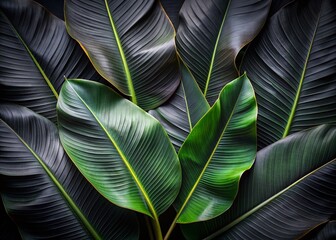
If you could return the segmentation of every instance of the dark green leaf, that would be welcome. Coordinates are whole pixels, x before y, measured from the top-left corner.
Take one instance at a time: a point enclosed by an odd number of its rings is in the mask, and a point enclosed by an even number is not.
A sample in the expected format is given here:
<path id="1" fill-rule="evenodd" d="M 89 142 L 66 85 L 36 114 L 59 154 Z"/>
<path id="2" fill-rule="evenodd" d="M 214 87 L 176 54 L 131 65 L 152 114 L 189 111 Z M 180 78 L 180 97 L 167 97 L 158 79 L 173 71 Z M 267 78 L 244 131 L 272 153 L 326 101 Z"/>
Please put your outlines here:
<path id="1" fill-rule="evenodd" d="M 174 146 L 176 151 L 178 151 L 193 127 L 204 114 L 208 111 L 210 107 L 199 88 L 193 77 L 189 71 L 182 62 L 180 66 L 182 73 L 182 80 L 179 87 L 175 93 L 168 102 L 158 108 L 154 110 L 149 111 L 149 114 L 153 115 L 157 119 L 158 119 L 167 132 L 170 139 Z"/>
<path id="2" fill-rule="evenodd" d="M 287 5 L 274 15 L 260 37 L 250 46 L 243 60 L 242 70 L 247 72 L 255 89 L 259 108 L 258 125 L 258 147 L 262 148 L 292 133 L 325 123 L 336 123 L 336 12 L 336 0 L 301 0 Z"/>
<path id="3" fill-rule="evenodd" d="M 257 110 L 253 88 L 246 75 L 244 75 L 239 78 L 226 85 L 220 94 L 219 99 L 200 121 L 194 127 L 179 151 L 179 156 L 182 167 L 183 174 L 181 190 L 174 205 L 178 212 L 177 223 L 187 223 L 207 220 L 215 217 L 221 214 L 230 207 L 237 193 L 239 180 L 242 173 L 247 169 L 251 167 L 256 154 L 256 124 Z"/>
<path id="4" fill-rule="evenodd" d="M 104 85 L 90 81 L 78 80 L 68 80 L 63 86 L 58 104 L 58 115 L 60 134 L 62 143 L 72 160 L 84 175 L 95 187 L 100 193 L 112 202 L 120 206 L 146 214 L 158 221 L 158 215 L 162 213 L 172 204 L 178 193 L 181 181 L 181 170 L 177 155 L 164 130 L 157 120 L 129 101 L 123 98 Z M 90 95 L 86 93 L 90 91 Z"/>
<path id="5" fill-rule="evenodd" d="M 72 163 L 65 153 L 60 143 L 56 127 L 49 121 L 24 107 L 13 105 L 0 105 L 0 171 L 1 193 L 4 205 L 8 213 L 18 226 L 23 238 L 32 239 L 136 239 L 138 235 L 137 224 L 134 213 L 125 210 L 114 206 L 104 198 L 89 184 Z"/>
<path id="6" fill-rule="evenodd" d="M 192 239 L 200 239 L 215 233 L 212 237 L 222 234 L 220 238 L 231 239 L 295 239 L 313 227 L 328 220 L 336 211 L 336 127 L 324 125 L 310 130 L 294 134 L 269 146 L 258 152 L 254 167 L 242 177 L 239 192 L 233 205 L 226 213 L 213 220 L 196 225 L 189 225 L 184 227 L 185 235 Z"/>
<path id="7" fill-rule="evenodd" d="M 56 106 L 58 95 L 65 77 L 85 78 L 99 80 L 100 76 L 95 71 L 79 45 L 67 35 L 64 22 L 47 12 L 41 5 L 29 0 L 0 0 L 0 100 L 13 102 L 25 106 L 55 122 L 56 122 Z"/>
<path id="8" fill-rule="evenodd" d="M 147 110 L 155 108 L 165 102 L 175 91 L 180 81 L 177 57 L 175 52 L 174 35 L 174 30 L 157 0 L 133 0 L 129 1 L 101 0 L 67 0 L 65 6 L 65 15 L 68 31 L 71 36 L 80 42 L 82 46 L 86 51 L 98 72 L 115 86 L 121 92 L 131 97 L 132 102 Z"/>
<path id="9" fill-rule="evenodd" d="M 180 24 L 176 35 L 177 47 L 179 52 L 199 84 L 202 91 L 212 105 L 218 97 L 218 95 L 225 84 L 238 77 L 238 73 L 235 63 L 235 59 L 239 51 L 254 38 L 261 29 L 266 19 L 269 9 L 271 1 L 267 0 L 262 1 L 256 0 L 214 0 L 212 1 L 199 0 L 185 1 L 180 12 Z"/>

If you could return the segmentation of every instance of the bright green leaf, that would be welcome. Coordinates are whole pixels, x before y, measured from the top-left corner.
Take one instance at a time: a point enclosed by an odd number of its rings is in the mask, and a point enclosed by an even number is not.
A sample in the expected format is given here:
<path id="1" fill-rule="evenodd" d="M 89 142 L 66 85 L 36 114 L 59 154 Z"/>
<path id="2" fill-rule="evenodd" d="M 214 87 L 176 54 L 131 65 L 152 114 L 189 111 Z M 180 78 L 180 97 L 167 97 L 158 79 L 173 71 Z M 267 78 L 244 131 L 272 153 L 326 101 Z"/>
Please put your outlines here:
<path id="1" fill-rule="evenodd" d="M 253 88 L 246 75 L 243 75 L 225 86 L 220 95 L 218 100 L 202 119 L 198 122 L 189 135 L 179 151 L 179 156 L 183 172 L 182 186 L 180 192 L 174 205 L 178 212 L 177 223 L 187 223 L 207 220 L 215 217 L 221 214 L 230 207 L 237 193 L 239 180 L 242 173 L 247 169 L 251 167 L 256 154 L 256 126 L 257 108 Z"/>
<path id="2" fill-rule="evenodd" d="M 158 221 L 158 216 L 162 213 L 172 204 L 178 193 L 181 181 L 181 170 L 177 155 L 166 133 L 158 121 L 134 104 L 118 95 L 111 89 L 101 84 L 83 80 L 69 80 L 63 85 L 58 104 L 58 117 L 61 141 L 70 157 L 83 174 L 100 193 L 116 205 L 146 214 Z"/>

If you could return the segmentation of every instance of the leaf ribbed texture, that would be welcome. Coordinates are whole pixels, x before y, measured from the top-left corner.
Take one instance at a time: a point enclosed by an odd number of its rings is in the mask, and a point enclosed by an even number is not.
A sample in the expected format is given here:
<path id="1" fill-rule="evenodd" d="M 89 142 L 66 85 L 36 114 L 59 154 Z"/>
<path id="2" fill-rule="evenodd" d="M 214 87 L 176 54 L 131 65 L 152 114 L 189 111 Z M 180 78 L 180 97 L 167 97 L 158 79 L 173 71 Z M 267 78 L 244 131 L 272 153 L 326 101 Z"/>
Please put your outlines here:
<path id="1" fill-rule="evenodd" d="M 64 77 L 84 78 L 102 81 L 100 76 L 96 73 L 85 54 L 77 43 L 69 37 L 66 31 L 64 22 L 52 15 L 40 5 L 30 0 L 0 0 L 0 100 L 12 102 L 25 106 L 56 123 L 56 106 L 58 94 L 64 81 Z"/>
<path id="2" fill-rule="evenodd" d="M 220 92 L 225 84 L 238 77 L 238 73 L 235 64 L 235 59 L 239 51 L 254 38 L 261 29 L 266 19 L 269 9 L 271 1 L 267 0 L 263 1 L 253 0 L 196 0 L 185 2 L 180 11 L 180 22 L 177 33 L 176 39 L 177 49 L 183 59 L 195 77 L 202 91 L 211 105 L 216 101 Z"/>
<path id="3" fill-rule="evenodd" d="M 250 171 L 243 175 L 239 188 L 239 192 L 231 208 L 225 213 L 217 218 L 201 224 L 184 226 L 183 229 L 186 236 L 191 239 L 200 239 L 215 234 L 211 237 L 217 236 L 222 233 L 222 238 L 241 239 L 247 238 L 258 239 L 296 239 L 312 228 L 326 221 L 334 214 L 336 209 L 335 199 L 336 143 L 336 127 L 325 125 L 310 130 L 297 133 L 277 142 L 258 152 L 254 165 Z"/>
<path id="4" fill-rule="evenodd" d="M 258 147 L 262 148 L 292 133 L 325 123 L 336 123 L 336 16 L 336 2 L 332 0 L 310 0 L 308 1 L 295 1 L 283 8 L 271 18 L 265 29 L 255 42 L 251 44 L 243 60 L 242 70 L 247 72 L 255 89 L 259 108 L 258 125 Z"/>
<path id="5" fill-rule="evenodd" d="M 256 154 L 256 123 L 257 111 L 255 98 L 252 86 L 245 74 L 239 78 L 226 85 L 220 94 L 219 98 L 212 107 L 198 123 L 194 127 L 179 151 L 179 156 L 183 172 L 182 187 L 174 205 L 179 215 L 177 222 L 182 223 L 187 223 L 207 220 L 215 217 L 221 214 L 230 207 L 238 191 L 238 184 L 241 174 L 252 165 Z"/>
<path id="6" fill-rule="evenodd" d="M 157 119 L 158 119 L 167 132 L 170 139 L 174 146 L 176 151 L 178 151 L 193 127 L 204 114 L 208 111 L 210 107 L 188 69 L 187 69 L 182 62 L 180 66 L 182 73 L 182 80 L 179 87 L 169 101 L 158 108 L 154 110 L 150 110 L 149 113 Z"/>
<path id="7" fill-rule="evenodd" d="M 181 171 L 177 155 L 164 130 L 157 120 L 129 101 L 123 98 L 104 85 L 90 81 L 78 80 L 68 80 L 63 86 L 58 104 L 58 115 L 60 134 L 62 143 L 72 160 L 84 175 L 102 195 L 117 205 L 147 214 L 157 220 L 159 214 L 163 213 L 171 204 L 179 191 L 181 179 Z"/>
<path id="8" fill-rule="evenodd" d="M 65 15 L 68 31 L 71 36 L 80 42 L 82 46 L 86 51 L 96 69 L 103 77 L 109 81 L 120 91 L 126 95 L 130 96 L 132 101 L 147 110 L 157 107 L 166 101 L 174 92 L 178 86 L 180 79 L 174 41 L 174 30 L 158 2 L 154 0 L 133 0 L 129 1 L 101 0 L 94 0 L 90 1 L 82 0 L 67 0 L 65 4 Z"/>
<path id="9" fill-rule="evenodd" d="M 114 206 L 104 198 L 89 184 L 72 163 L 65 153 L 60 143 L 56 127 L 49 121 L 24 107 L 12 105 L 0 105 L 0 170 L 1 194 L 8 213 L 19 227 L 22 237 L 28 239 L 138 239 L 138 229 L 135 214 Z"/>

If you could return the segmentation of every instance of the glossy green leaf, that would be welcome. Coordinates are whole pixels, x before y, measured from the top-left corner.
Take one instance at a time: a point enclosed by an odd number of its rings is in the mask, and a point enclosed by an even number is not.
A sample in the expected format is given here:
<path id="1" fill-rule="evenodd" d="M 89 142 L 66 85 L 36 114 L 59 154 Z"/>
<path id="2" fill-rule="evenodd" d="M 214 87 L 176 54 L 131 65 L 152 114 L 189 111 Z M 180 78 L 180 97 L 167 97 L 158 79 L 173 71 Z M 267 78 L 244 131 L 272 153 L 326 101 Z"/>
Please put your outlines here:
<path id="1" fill-rule="evenodd" d="M 220 94 L 219 99 L 200 121 L 194 127 L 179 151 L 179 156 L 182 168 L 183 174 L 181 190 L 176 200 L 174 205 L 178 213 L 177 223 L 187 223 L 207 220 L 215 217 L 221 214 L 230 207 L 238 191 L 238 184 L 241 174 L 247 169 L 251 167 L 256 154 L 256 124 L 257 110 L 253 88 L 246 75 L 244 75 L 239 78 L 226 85 Z"/>
<path id="2" fill-rule="evenodd" d="M 12 102 L 25 106 L 56 123 L 56 105 L 59 92 L 64 81 L 64 77 L 85 78 L 102 81 L 101 77 L 95 71 L 85 54 L 77 43 L 69 37 L 66 31 L 64 22 L 52 15 L 40 5 L 30 0 L 0 0 L 0 7 L 0 100 Z"/>
<path id="3" fill-rule="evenodd" d="M 181 170 L 177 155 L 166 133 L 158 121 L 137 106 L 117 94 L 109 88 L 101 84 L 83 80 L 69 80 L 63 86 L 58 104 L 58 115 L 60 135 L 62 143 L 70 157 L 83 174 L 100 193 L 112 202 L 120 206 L 127 208 L 149 215 L 157 221 L 159 216 L 171 205 L 179 191 L 181 180 Z"/>
<path id="4" fill-rule="evenodd" d="M 169 18 L 176 29 L 178 28 L 179 22 L 179 12 L 184 2 L 184 0 L 160 0 L 160 2 Z"/>
<path id="5" fill-rule="evenodd" d="M 310 0 L 308 1 L 296 1 L 287 5 L 271 18 L 265 29 L 258 39 L 250 46 L 243 60 L 242 70 L 247 72 L 255 89 L 259 108 L 258 125 L 258 147 L 262 148 L 292 133 L 325 123 L 336 123 L 336 12 L 336 2 L 332 0 Z"/>
<path id="6" fill-rule="evenodd" d="M 177 33 L 176 39 L 177 49 L 183 59 L 195 77 L 202 91 L 211 105 L 215 102 L 223 86 L 233 79 L 238 78 L 238 72 L 235 63 L 235 59 L 239 51 L 254 38 L 261 29 L 266 19 L 269 9 L 271 1 L 267 0 L 262 1 L 256 0 L 215 0 L 211 1 L 197 0 L 185 2 L 180 11 L 180 24 Z"/>
<path id="7" fill-rule="evenodd" d="M 328 220 L 336 211 L 336 164 L 336 127 L 324 125 L 316 128 L 291 135 L 259 151 L 252 169 L 243 175 L 239 188 L 239 192 L 232 207 L 226 212 L 220 216 L 207 222 L 183 226 L 184 234 L 190 239 L 202 239 L 206 237 L 213 238 L 220 235 L 220 239 L 296 239 L 312 228 Z"/>
<path id="8" fill-rule="evenodd" d="M 19 232 L 16 226 L 11 219 L 10 219 L 5 210 L 2 202 L 1 195 L 0 197 L 0 239 L 6 240 L 7 239 L 13 240 L 17 240 L 21 239 Z M 1 189 L 1 184 L 0 187 Z"/>
<path id="9" fill-rule="evenodd" d="M 175 91 L 180 81 L 180 77 L 174 41 L 174 30 L 158 1 L 152 0 L 135 0 L 127 1 L 105 0 L 94 0 L 90 1 L 82 0 L 67 0 L 65 3 L 65 15 L 68 31 L 71 36 L 81 43 L 98 72 L 115 86 L 120 91 L 131 98 L 132 102 L 147 110 L 155 108 L 165 102 Z"/>
<path id="10" fill-rule="evenodd" d="M 11 218 L 19 227 L 22 237 L 26 239 L 135 239 L 139 236 L 135 214 L 113 205 L 99 194 L 84 178 L 66 155 L 61 145 L 56 127 L 48 120 L 34 113 L 27 108 L 15 105 L 0 105 L 0 190 L 4 205 Z"/>
<path id="11" fill-rule="evenodd" d="M 176 151 L 178 151 L 193 127 L 198 121 L 209 109 L 209 105 L 204 97 L 192 75 L 182 62 L 180 66 L 182 73 L 182 80 L 179 87 L 175 93 L 168 102 L 164 104 L 158 108 L 154 110 L 150 110 L 149 113 L 157 119 L 158 119 L 167 132 L 170 139 L 174 146 Z"/>

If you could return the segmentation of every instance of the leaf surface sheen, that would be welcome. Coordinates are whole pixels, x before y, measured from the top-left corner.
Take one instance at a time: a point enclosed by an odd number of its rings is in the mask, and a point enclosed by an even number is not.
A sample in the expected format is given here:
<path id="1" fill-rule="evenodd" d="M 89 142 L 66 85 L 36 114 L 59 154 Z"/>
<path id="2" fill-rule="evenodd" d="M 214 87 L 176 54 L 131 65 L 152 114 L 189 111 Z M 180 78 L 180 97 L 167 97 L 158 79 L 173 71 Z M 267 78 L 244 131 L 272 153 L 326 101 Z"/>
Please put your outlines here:
<path id="1" fill-rule="evenodd" d="M 240 50 L 254 38 L 261 29 L 266 19 L 270 7 L 271 1 L 243 0 L 214 0 L 210 1 L 196 0 L 194 1 L 186 1 L 183 5 L 180 11 L 180 23 L 177 32 L 176 39 L 177 49 L 184 61 L 195 77 L 202 91 L 211 105 L 215 102 L 222 88 L 229 82 L 239 76 L 235 64 L 235 60 Z"/>
<path id="2" fill-rule="evenodd" d="M 126 1 L 98 0 L 88 1 L 82 0 L 78 1 L 70 0 L 65 1 L 65 15 L 67 27 L 69 34 L 81 44 L 98 72 L 121 92 L 131 98 L 132 102 L 147 110 L 155 108 L 165 102 L 174 92 L 178 86 L 180 78 L 174 40 L 174 30 L 159 3 L 154 0 L 136 0 Z"/>
<path id="3" fill-rule="evenodd" d="M 68 36 L 65 26 L 63 21 L 52 15 L 40 5 L 30 0 L 1 0 L 0 5 L 0 70 L 1 74 L 0 83 L 0 100 L 19 104 L 25 106 L 55 122 L 56 122 L 56 105 L 59 92 L 64 81 L 64 77 L 87 78 L 99 81 L 104 81 L 94 69 L 85 54 L 77 43 Z"/>

